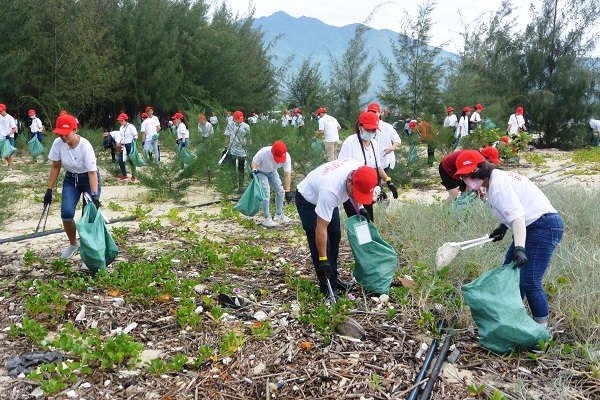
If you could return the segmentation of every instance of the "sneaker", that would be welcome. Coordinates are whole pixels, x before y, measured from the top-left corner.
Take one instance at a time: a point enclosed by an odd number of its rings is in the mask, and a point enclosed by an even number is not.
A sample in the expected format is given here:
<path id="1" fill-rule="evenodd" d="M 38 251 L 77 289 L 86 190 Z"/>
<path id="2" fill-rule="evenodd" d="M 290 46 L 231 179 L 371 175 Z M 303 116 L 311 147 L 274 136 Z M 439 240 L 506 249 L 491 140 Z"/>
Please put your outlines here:
<path id="1" fill-rule="evenodd" d="M 137 179 L 136 178 L 132 176 L 130 180 L 132 183 L 136 183 L 137 181 Z"/>
<path id="2" fill-rule="evenodd" d="M 119 179 L 119 181 L 125 181 L 129 178 L 126 176 L 121 176 Z"/>
<path id="3" fill-rule="evenodd" d="M 12 167 L 8 167 L 8 171 L 12 171 Z"/>
<path id="4" fill-rule="evenodd" d="M 288 224 L 292 222 L 292 219 L 291 219 L 283 214 L 279 214 L 281 215 L 277 215 L 274 217 L 274 221 L 283 224 Z"/>
<path id="5" fill-rule="evenodd" d="M 75 245 L 70 245 L 62 252 L 61 257 L 61 258 L 66 259 L 70 258 L 79 248 L 80 247 L 79 243 Z"/>
<path id="6" fill-rule="evenodd" d="M 273 219 L 269 218 L 265 218 L 261 224 L 265 227 L 270 228 L 277 226 L 277 224 Z"/>

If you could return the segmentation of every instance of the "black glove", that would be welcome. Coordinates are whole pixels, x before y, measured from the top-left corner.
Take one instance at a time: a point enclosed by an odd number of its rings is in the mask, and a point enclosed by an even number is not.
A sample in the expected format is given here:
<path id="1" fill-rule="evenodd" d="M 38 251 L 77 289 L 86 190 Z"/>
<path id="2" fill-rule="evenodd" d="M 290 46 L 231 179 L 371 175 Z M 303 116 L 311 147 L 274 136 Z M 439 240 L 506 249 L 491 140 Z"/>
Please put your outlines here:
<path id="1" fill-rule="evenodd" d="M 489 238 L 495 239 L 492 241 L 495 242 L 499 241 L 503 239 L 508 228 L 507 226 L 502 223 L 493 231 L 493 232 L 489 234 Z"/>
<path id="2" fill-rule="evenodd" d="M 293 199 L 291 191 L 285 191 L 285 199 L 287 203 L 293 202 L 292 201 Z"/>
<path id="3" fill-rule="evenodd" d="M 99 195 L 97 194 L 95 194 L 91 196 L 93 204 L 95 205 L 98 210 L 100 207 Z"/>
<path id="4" fill-rule="evenodd" d="M 525 248 L 520 246 L 516 246 L 514 249 L 513 256 L 513 260 L 514 264 L 513 268 L 517 268 L 522 266 L 526 264 L 528 261 L 528 259 L 526 255 Z"/>
<path id="5" fill-rule="evenodd" d="M 317 276 L 321 279 L 329 278 L 331 275 L 331 269 L 330 264 L 328 260 L 319 260 L 319 262 L 317 268 L 316 267 Z"/>
<path id="6" fill-rule="evenodd" d="M 53 196 L 52 195 L 52 189 L 47 189 L 44 198 L 44 206 L 49 205 L 51 204 Z"/>
<path id="7" fill-rule="evenodd" d="M 176 144 L 179 145 L 180 141 L 180 139 L 176 139 Z"/>
<path id="8" fill-rule="evenodd" d="M 361 208 L 359 211 L 360 215 L 364 217 L 367 221 L 371 222 L 371 220 L 368 212 L 365 208 Z"/>
<path id="9" fill-rule="evenodd" d="M 394 199 L 397 199 L 398 197 L 398 192 L 394 184 L 391 180 L 388 180 L 387 183 L 388 188 L 389 188 L 392 193 Z"/>

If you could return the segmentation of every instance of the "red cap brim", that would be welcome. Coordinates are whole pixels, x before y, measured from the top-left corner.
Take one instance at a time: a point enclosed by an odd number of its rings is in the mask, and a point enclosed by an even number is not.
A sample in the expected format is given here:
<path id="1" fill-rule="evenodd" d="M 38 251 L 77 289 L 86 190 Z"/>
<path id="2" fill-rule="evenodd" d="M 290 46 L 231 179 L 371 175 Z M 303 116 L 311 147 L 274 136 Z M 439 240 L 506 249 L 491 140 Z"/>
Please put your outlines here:
<path id="1" fill-rule="evenodd" d="M 69 128 L 55 128 L 52 132 L 57 135 L 62 136 L 66 136 L 70 134 L 73 130 Z"/>
<path id="2" fill-rule="evenodd" d="M 488 158 L 489 161 L 493 163 L 498 165 L 502 163 L 501 162 L 499 158 Z"/>
<path id="3" fill-rule="evenodd" d="M 281 155 L 273 155 L 274 161 L 277 163 L 284 163 L 286 160 L 286 155 L 285 153 Z"/>
<path id="4" fill-rule="evenodd" d="M 352 196 L 354 200 L 358 203 L 365 205 L 369 205 L 372 204 L 373 198 L 373 192 L 374 188 L 371 189 L 368 193 L 360 192 L 355 185 L 353 185 L 352 190 Z"/>
<path id="5" fill-rule="evenodd" d="M 459 169 L 457 171 L 453 176 L 453 178 L 458 179 L 462 175 L 468 175 L 474 171 L 477 167 L 477 164 L 473 163 L 462 167 Z"/>

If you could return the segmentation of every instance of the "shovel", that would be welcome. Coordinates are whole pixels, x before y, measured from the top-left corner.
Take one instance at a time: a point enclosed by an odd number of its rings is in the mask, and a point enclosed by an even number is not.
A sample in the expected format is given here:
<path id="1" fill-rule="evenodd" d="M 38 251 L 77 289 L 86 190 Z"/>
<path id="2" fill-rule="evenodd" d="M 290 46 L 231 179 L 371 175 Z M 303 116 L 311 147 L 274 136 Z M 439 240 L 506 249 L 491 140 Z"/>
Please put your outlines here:
<path id="1" fill-rule="evenodd" d="M 366 332 L 358 322 L 350 317 L 346 316 L 345 321 L 335 326 L 335 328 L 338 333 L 344 336 L 347 336 L 358 339 L 362 339 L 366 336 Z M 330 297 L 333 303 L 336 303 L 336 299 L 330 283 L 329 278 L 325 278 L 327 283 L 328 291 Z"/>
<path id="2" fill-rule="evenodd" d="M 448 242 L 444 243 L 441 247 L 439 247 L 436 253 L 436 265 L 437 269 L 443 268 L 451 263 L 461 250 L 465 250 L 473 247 L 480 246 L 491 241 L 495 240 L 487 235 L 476 239 L 469 240 L 462 242 Z"/>
<path id="3" fill-rule="evenodd" d="M 48 204 L 47 203 L 44 207 L 42 214 L 36 228 L 35 233 L 36 233 L 39 231 L 42 220 L 43 218 L 44 220 L 44 222 L 42 228 L 42 232 L 45 232 L 46 223 L 47 221 L 49 210 L 50 205 Z"/>

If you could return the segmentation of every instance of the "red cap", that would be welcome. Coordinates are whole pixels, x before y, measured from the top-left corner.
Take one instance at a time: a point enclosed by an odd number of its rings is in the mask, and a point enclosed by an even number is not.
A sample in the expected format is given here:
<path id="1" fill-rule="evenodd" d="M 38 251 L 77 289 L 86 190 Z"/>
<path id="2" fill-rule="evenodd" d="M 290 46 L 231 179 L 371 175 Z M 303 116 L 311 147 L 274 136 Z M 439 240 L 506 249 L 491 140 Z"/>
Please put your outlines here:
<path id="1" fill-rule="evenodd" d="M 141 118 L 148 118 L 148 114 L 145 112 L 141 114 Z"/>
<path id="2" fill-rule="evenodd" d="M 501 162 L 499 159 L 499 154 L 497 149 L 493 147 L 488 146 L 481 150 L 480 153 L 489 161 L 495 164 L 501 164 Z"/>
<path id="3" fill-rule="evenodd" d="M 145 111 L 146 113 L 150 111 L 151 110 L 153 110 L 153 107 L 151 106 L 147 106 L 145 109 Z"/>
<path id="4" fill-rule="evenodd" d="M 170 118 L 174 120 L 175 119 L 182 119 L 184 115 L 179 112 L 176 113 Z"/>
<path id="5" fill-rule="evenodd" d="M 59 115 L 65 115 L 69 113 L 67 111 L 63 109 L 63 110 L 60 111 Z"/>
<path id="6" fill-rule="evenodd" d="M 518 115 L 522 115 L 524 111 L 523 107 L 520 106 L 516 108 L 516 114 Z"/>
<path id="7" fill-rule="evenodd" d="M 317 114 L 326 113 L 327 113 L 327 112 L 326 108 L 321 107 L 321 108 L 318 109 Z"/>
<path id="8" fill-rule="evenodd" d="M 301 113 L 301 108 L 298 108 L 294 111 L 297 113 Z"/>
<path id="9" fill-rule="evenodd" d="M 244 116 L 242 112 L 238 110 L 233 113 L 233 117 L 235 122 L 243 122 L 244 120 Z"/>
<path id="10" fill-rule="evenodd" d="M 417 121 L 416 120 L 412 120 L 409 122 L 409 126 L 411 129 L 415 128 L 415 127 L 417 123 Z"/>
<path id="11" fill-rule="evenodd" d="M 127 114 L 123 113 L 120 113 L 116 119 L 118 121 L 127 121 L 128 119 L 128 118 Z"/>
<path id="12" fill-rule="evenodd" d="M 376 112 L 380 112 L 381 110 L 380 105 L 376 103 L 372 103 L 368 105 L 367 111 Z"/>
<path id="13" fill-rule="evenodd" d="M 477 110 L 481 110 L 480 111 L 485 109 L 482 105 L 478 103 L 478 104 L 475 105 L 475 109 Z"/>
<path id="14" fill-rule="evenodd" d="M 509 141 L 509 137 L 505 136 L 501 137 L 500 140 L 506 144 L 508 147 Z"/>
<path id="15" fill-rule="evenodd" d="M 482 162 L 486 161 L 483 155 L 479 151 L 475 150 L 463 150 L 456 160 L 456 166 L 457 170 L 453 177 L 454 179 L 458 178 L 462 175 L 467 175 L 471 173 L 476 169 L 478 164 Z"/>
<path id="16" fill-rule="evenodd" d="M 365 112 L 361 114 L 359 118 L 359 122 L 365 129 L 370 130 L 375 130 L 378 128 L 379 118 L 374 112 Z"/>
<path id="17" fill-rule="evenodd" d="M 30 109 L 29 111 L 28 109 L 28 116 L 32 116 L 36 115 L 36 111 L 34 109 Z"/>
<path id="18" fill-rule="evenodd" d="M 463 112 L 469 112 L 473 110 L 471 108 L 467 106 L 468 107 L 464 107 L 463 110 Z"/>
<path id="19" fill-rule="evenodd" d="M 275 162 L 280 164 L 285 162 L 286 160 L 286 154 L 287 150 L 286 146 L 284 142 L 280 140 L 278 140 L 273 143 L 271 150 Z"/>
<path id="20" fill-rule="evenodd" d="M 5 111 L 6 109 L 6 105 L 4 104 L 0 104 L 0 111 Z"/>
<path id="21" fill-rule="evenodd" d="M 453 107 L 451 106 L 447 108 L 447 112 L 451 112 L 454 111 Z"/>
<path id="22" fill-rule="evenodd" d="M 368 205 L 372 203 L 373 199 L 373 191 L 378 182 L 378 178 L 375 169 L 367 166 L 361 166 L 353 173 L 352 180 L 352 196 L 355 201 L 361 204 Z"/>
<path id="23" fill-rule="evenodd" d="M 76 130 L 78 126 L 77 121 L 75 117 L 66 113 L 61 115 L 56 119 L 55 126 L 53 133 L 61 136 L 66 136 Z"/>

